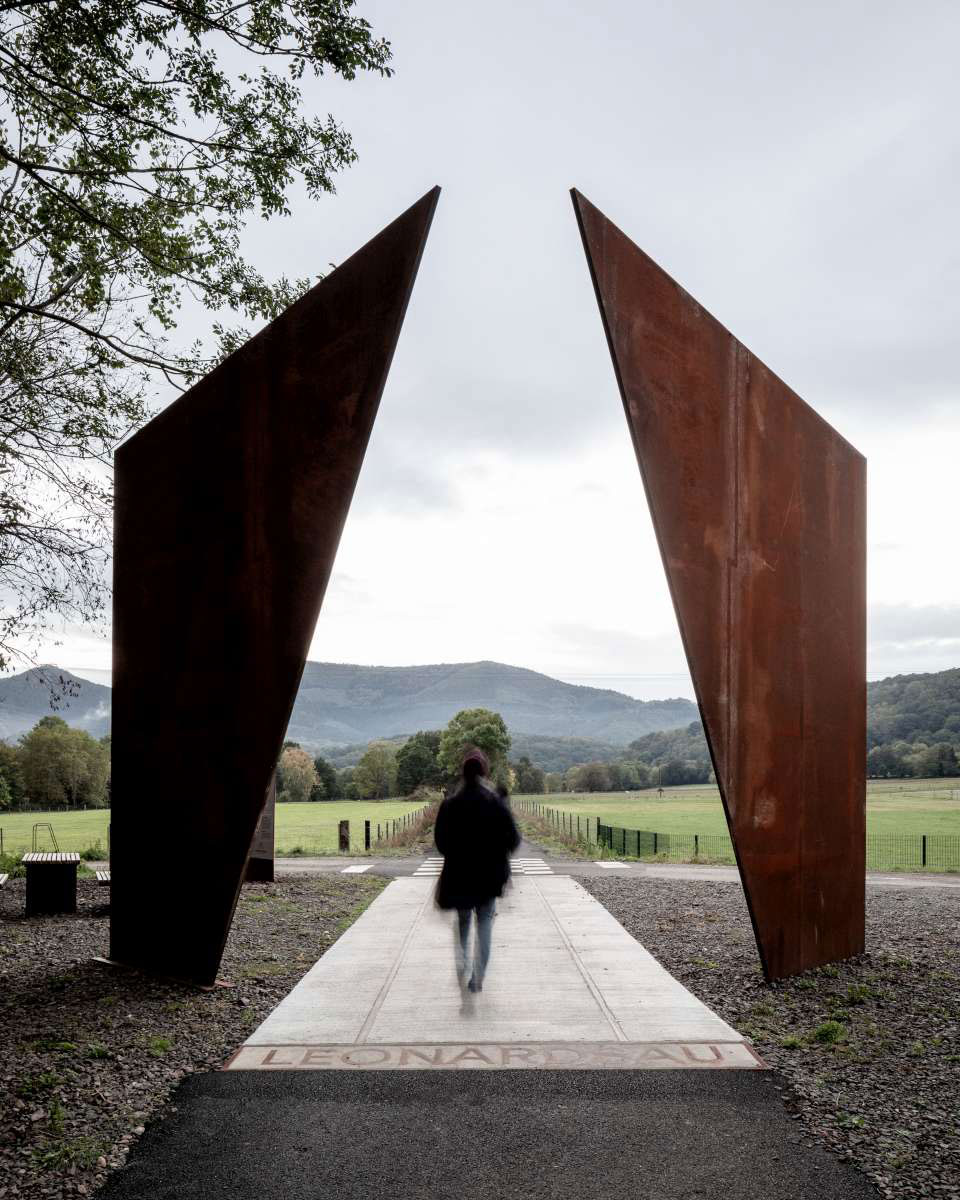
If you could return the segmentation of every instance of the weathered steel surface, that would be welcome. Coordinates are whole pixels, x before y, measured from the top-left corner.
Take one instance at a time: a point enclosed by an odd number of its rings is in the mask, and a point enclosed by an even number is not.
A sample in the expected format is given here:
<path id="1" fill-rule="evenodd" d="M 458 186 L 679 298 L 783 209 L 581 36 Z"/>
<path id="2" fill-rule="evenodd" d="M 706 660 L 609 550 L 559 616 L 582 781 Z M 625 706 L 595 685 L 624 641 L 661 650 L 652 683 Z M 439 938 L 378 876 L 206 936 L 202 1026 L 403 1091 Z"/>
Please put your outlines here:
<path id="1" fill-rule="evenodd" d="M 863 951 L 864 940 L 865 797 L 865 462 L 863 457 L 578 192 L 574 204 L 700 708 L 766 976 L 775 979 Z"/>
<path id="2" fill-rule="evenodd" d="M 119 449 L 116 456 L 114 599 L 111 958 L 158 973 L 209 984 L 215 978 L 270 778 L 275 767 L 339 540 L 439 193 L 433 190 Z"/>
<path id="3" fill-rule="evenodd" d="M 253 837 L 245 873 L 245 882 L 273 882 L 275 878 L 275 816 L 276 794 L 276 770 L 268 784 L 266 800 Z"/>

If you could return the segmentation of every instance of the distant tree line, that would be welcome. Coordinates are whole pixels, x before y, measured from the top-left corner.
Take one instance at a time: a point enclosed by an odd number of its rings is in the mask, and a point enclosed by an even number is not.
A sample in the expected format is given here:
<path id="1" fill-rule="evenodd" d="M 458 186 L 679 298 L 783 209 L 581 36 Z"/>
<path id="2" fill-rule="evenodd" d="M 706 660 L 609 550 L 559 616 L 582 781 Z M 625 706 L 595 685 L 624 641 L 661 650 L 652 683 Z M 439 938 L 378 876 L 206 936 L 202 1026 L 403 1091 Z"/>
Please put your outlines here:
<path id="1" fill-rule="evenodd" d="M 931 674 L 896 676 L 869 683 L 867 691 L 867 773 L 870 778 L 939 777 L 960 775 L 960 668 Z"/>
<path id="2" fill-rule="evenodd" d="M 524 753 L 514 761 L 508 760 L 511 738 L 501 715 L 486 709 L 472 709 L 459 712 L 444 730 L 420 731 L 399 744 L 397 739 L 372 741 L 364 748 L 350 748 L 355 764 L 337 769 L 321 756 L 314 757 L 293 743 L 286 744 L 278 771 L 278 798 L 285 800 L 380 799 L 396 795 L 408 795 L 422 788 L 433 790 L 449 789 L 457 780 L 464 750 L 471 745 L 481 747 L 490 758 L 492 779 L 518 793 L 630 791 L 653 787 L 712 781 L 712 766 L 699 722 L 682 729 L 645 735 L 621 750 L 619 760 L 577 762 L 560 772 L 547 772 Z M 589 747 L 589 740 L 571 739 Z"/>
<path id="3" fill-rule="evenodd" d="M 109 735 L 98 740 L 85 731 L 73 728 L 57 715 L 44 716 L 15 746 L 0 742 L 0 810 L 72 810 L 104 807 L 109 805 L 110 751 Z"/>
<path id="4" fill-rule="evenodd" d="M 448 788 L 456 781 L 465 748 L 476 745 L 489 756 L 493 778 L 519 793 L 626 791 L 712 782 L 714 774 L 701 722 L 645 735 L 619 750 L 587 739 L 517 737 L 523 753 L 510 762 L 511 737 L 500 714 L 480 708 L 459 711 L 444 730 L 421 731 L 406 739 L 375 740 L 364 747 L 350 748 L 351 765 L 340 767 L 292 742 L 284 744 L 277 771 L 278 799 L 289 801 L 366 800 Z M 960 668 L 933 674 L 894 677 L 868 684 L 867 773 L 870 778 L 960 777 Z M 49 714 L 13 745 L 0 742 L 0 810 L 66 810 L 109 806 L 110 799 L 110 741 L 71 727 L 60 717 Z M 547 765 L 602 747 L 603 759 L 594 754 L 551 771 L 533 759 L 543 744 Z"/>
<path id="5" fill-rule="evenodd" d="M 509 765 L 507 761 L 510 738 L 501 715 L 485 709 L 479 708 L 459 711 L 444 730 L 420 731 L 398 746 L 394 741 L 376 740 L 369 743 L 354 765 L 337 769 L 322 756 L 312 756 L 293 741 L 285 744 L 277 769 L 277 799 L 285 801 L 364 800 L 411 794 L 420 789 L 437 790 L 450 786 L 458 776 L 463 755 L 468 747 L 477 746 L 487 754 L 494 778 L 509 784 Z"/>
<path id="6" fill-rule="evenodd" d="M 547 773 L 544 780 L 546 792 L 579 792 L 632 791 L 655 787 L 664 787 L 712 782 L 715 778 L 701 723 L 694 722 L 683 728 L 651 733 L 634 740 L 612 761 L 595 760 L 574 764 L 563 771 Z"/>

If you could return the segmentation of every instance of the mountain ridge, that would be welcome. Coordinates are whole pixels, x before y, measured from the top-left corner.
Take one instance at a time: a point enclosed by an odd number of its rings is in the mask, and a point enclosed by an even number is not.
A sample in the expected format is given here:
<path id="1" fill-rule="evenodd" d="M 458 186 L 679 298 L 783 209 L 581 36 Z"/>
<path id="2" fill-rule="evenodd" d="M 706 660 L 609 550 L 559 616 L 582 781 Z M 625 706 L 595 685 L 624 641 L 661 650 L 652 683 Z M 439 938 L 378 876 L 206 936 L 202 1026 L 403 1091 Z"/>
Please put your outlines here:
<path id="1" fill-rule="evenodd" d="M 590 738 L 621 746 L 649 731 L 680 727 L 697 717 L 696 705 L 684 698 L 642 701 L 616 691 L 566 683 L 530 669 L 482 660 L 476 662 L 389 667 L 307 661 L 286 737 L 316 750 L 444 727 L 461 708 L 484 707 L 500 712 L 510 729 L 518 734 Z M 79 678 L 58 667 L 43 667 L 0 680 L 0 738 L 14 739 L 51 711 L 98 737 L 109 731 L 110 687 Z M 71 692 L 54 711 L 45 700 L 43 678 L 63 678 Z"/>

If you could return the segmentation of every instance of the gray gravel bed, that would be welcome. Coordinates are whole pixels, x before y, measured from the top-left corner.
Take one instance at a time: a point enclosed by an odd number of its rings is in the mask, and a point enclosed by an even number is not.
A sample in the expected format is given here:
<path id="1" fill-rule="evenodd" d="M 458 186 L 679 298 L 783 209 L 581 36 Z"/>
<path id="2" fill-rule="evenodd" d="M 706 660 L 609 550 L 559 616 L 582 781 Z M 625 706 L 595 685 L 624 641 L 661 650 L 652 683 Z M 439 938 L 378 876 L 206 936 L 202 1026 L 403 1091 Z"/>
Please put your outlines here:
<path id="1" fill-rule="evenodd" d="M 93 963 L 92 958 L 108 954 L 108 893 L 90 880 L 78 880 L 78 915 L 25 919 L 23 880 L 10 880 L 0 895 L 0 1199 L 89 1196 L 126 1157 L 130 1147 L 179 1081 L 189 1073 L 219 1067 L 388 881 L 368 876 L 323 876 L 244 886 L 220 973 L 237 986 L 208 992 Z"/>
<path id="2" fill-rule="evenodd" d="M 867 949 L 864 955 L 771 986 L 764 982 L 743 894 L 738 884 L 615 877 L 582 879 L 582 885 L 694 993 L 754 1043 L 762 1058 L 779 1072 L 783 1099 L 796 1121 L 797 1139 L 823 1144 L 861 1169 L 887 1198 L 960 1197 L 960 893 L 947 890 L 870 890 L 867 895 Z"/>

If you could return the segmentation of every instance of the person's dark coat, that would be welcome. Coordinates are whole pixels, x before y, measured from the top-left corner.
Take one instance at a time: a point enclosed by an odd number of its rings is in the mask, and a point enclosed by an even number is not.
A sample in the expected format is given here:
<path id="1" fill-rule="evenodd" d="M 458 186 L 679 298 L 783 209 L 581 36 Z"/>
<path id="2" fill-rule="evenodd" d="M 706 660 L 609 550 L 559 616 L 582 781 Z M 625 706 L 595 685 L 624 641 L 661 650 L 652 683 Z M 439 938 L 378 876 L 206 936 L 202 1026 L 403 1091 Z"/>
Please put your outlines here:
<path id="1" fill-rule="evenodd" d="M 473 908 L 501 895 L 510 875 L 509 856 L 520 844 L 520 836 L 508 807 L 499 797 L 480 782 L 464 783 L 458 792 L 441 803 L 435 824 L 435 841 L 438 850 L 445 858 L 437 889 L 437 904 L 442 909 L 462 909 Z"/>

